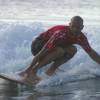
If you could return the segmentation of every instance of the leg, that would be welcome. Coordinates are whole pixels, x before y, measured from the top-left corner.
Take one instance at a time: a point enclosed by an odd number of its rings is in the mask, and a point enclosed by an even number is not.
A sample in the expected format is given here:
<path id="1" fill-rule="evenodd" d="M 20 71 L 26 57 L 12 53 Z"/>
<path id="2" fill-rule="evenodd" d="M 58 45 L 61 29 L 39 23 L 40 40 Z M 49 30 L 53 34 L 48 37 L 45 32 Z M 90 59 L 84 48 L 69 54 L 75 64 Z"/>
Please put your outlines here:
<path id="1" fill-rule="evenodd" d="M 77 50 L 78 49 L 74 46 L 70 46 L 69 48 L 66 48 L 66 53 L 67 51 L 66 55 L 61 58 L 60 58 L 56 60 L 55 61 L 51 66 L 46 72 L 46 74 L 50 75 L 49 76 L 53 74 L 59 66 L 63 64 L 69 60 L 76 54 Z"/>
<path id="2" fill-rule="evenodd" d="M 48 54 L 48 52 L 43 48 L 39 53 L 35 55 L 29 67 L 25 69 L 25 70 L 18 73 L 18 74 L 23 76 L 27 76 L 28 72 L 29 74 L 35 64 L 39 62 L 40 60 L 41 62 L 41 60 L 44 56 Z"/>
<path id="3" fill-rule="evenodd" d="M 36 80 L 40 80 L 40 79 L 36 74 L 38 70 L 38 69 L 51 62 L 55 60 L 55 59 L 59 59 L 59 58 L 64 56 L 64 50 L 62 48 L 58 47 L 56 47 L 53 51 L 44 56 L 43 58 L 38 61 L 38 63 L 37 63 L 32 67 L 34 68 L 30 68 L 32 69 L 28 71 L 30 72 L 26 73 L 27 75 L 26 77 L 25 75 L 24 81 L 32 81 L 33 79 Z"/>
<path id="4" fill-rule="evenodd" d="M 64 50 L 62 48 L 58 47 L 56 47 L 53 51 L 44 56 L 45 57 L 40 60 L 39 61 L 33 68 L 31 71 L 33 74 L 36 74 L 37 70 L 45 65 L 46 65 L 52 62 L 53 61 L 55 61 L 55 59 L 59 59 L 63 57 L 64 55 Z"/>

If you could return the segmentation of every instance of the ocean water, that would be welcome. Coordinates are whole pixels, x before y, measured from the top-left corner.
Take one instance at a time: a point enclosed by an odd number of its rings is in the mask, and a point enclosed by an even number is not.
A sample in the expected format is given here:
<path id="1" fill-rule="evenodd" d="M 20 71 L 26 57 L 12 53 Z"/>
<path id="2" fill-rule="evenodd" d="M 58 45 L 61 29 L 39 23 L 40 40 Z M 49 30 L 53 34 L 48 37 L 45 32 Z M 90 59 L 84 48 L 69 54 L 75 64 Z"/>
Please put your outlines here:
<path id="1" fill-rule="evenodd" d="M 99 46 L 100 40 L 100 22 L 100 14 L 99 9 L 100 11 L 100 5 L 99 0 L 83 0 L 85 1 L 79 0 L 69 0 L 71 1 L 65 0 L 54 0 L 56 1 L 50 0 L 51 1 L 47 0 L 48 1 L 42 0 L 35 0 L 37 1 L 27 0 L 29 1 L 23 0 L 24 1 L 17 0 L 11 1 L 13 0 L 5 0 L 5 2 L 1 0 L 0 1 L 0 55 L 0 74 L 1 72 L 8 73 L 14 73 L 18 71 L 22 70 L 27 67 L 30 64 L 33 57 L 31 53 L 31 49 L 30 47 L 31 43 L 35 36 L 39 35 L 42 32 L 55 25 L 68 24 L 71 17 L 75 15 L 79 15 L 83 17 L 85 26 L 83 30 L 83 31 L 87 37 L 92 48 L 100 54 L 100 44 Z M 0 79 L 0 100 L 67 100 L 99 100 L 100 98 L 100 78 L 99 80 L 100 72 L 100 65 L 93 61 L 80 46 L 76 45 L 78 49 L 78 51 L 76 55 L 69 61 L 61 66 L 59 71 L 57 70 L 55 75 L 51 76 L 49 79 L 45 79 L 40 82 L 35 86 L 30 87 L 22 86 L 21 86 L 17 84 L 10 83 L 2 79 Z M 41 69 L 39 70 L 38 74 L 40 74 L 44 72 L 50 65 L 48 65 Z"/>

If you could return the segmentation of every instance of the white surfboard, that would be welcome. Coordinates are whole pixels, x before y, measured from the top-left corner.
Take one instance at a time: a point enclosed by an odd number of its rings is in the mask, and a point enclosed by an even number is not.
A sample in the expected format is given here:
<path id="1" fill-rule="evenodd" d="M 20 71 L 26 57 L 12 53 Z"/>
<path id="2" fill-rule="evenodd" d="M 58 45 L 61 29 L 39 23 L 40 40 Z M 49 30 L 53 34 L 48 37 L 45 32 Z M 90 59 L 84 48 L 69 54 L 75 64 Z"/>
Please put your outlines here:
<path id="1" fill-rule="evenodd" d="M 10 73 L 11 74 L 7 73 L 0 73 L 0 78 L 13 82 L 26 85 L 34 85 L 38 83 L 39 81 L 34 80 L 34 81 L 31 82 L 33 83 L 25 81 L 23 76 L 22 76 L 18 74 Z"/>

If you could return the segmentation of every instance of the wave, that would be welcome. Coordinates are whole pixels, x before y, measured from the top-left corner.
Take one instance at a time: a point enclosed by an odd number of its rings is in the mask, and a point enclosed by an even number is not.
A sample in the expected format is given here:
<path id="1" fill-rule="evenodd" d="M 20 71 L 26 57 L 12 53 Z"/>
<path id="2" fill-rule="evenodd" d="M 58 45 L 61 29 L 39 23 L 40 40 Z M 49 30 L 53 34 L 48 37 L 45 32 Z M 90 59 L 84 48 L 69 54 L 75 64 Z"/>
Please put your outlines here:
<path id="1" fill-rule="evenodd" d="M 32 56 L 30 48 L 31 43 L 33 38 L 37 35 L 45 30 L 45 27 L 41 24 L 43 23 L 31 23 L 33 22 L 25 23 L 21 23 L 16 22 L 12 23 L 1 23 L 0 26 L 0 72 L 4 72 L 6 73 L 11 72 L 15 72 L 21 70 L 29 65 L 33 57 Z M 62 72 L 57 70 L 55 75 L 51 77 L 40 82 L 37 86 L 44 86 L 61 84 L 67 82 L 75 81 L 78 80 L 82 80 L 90 78 L 94 78 L 95 76 L 99 76 L 100 70 L 100 66 L 92 60 L 90 58 L 81 48 L 80 46 L 76 45 L 78 49 L 78 51 L 76 55 L 69 61 L 61 66 L 60 65 L 60 69 L 64 70 L 63 74 Z M 99 53 L 100 53 L 100 49 L 99 51 L 100 45 L 98 45 L 100 41 L 99 36 L 100 38 L 100 31 L 98 26 L 89 26 L 85 27 L 83 31 L 89 32 L 86 34 L 92 47 Z M 40 68 L 40 72 L 43 72 L 45 68 L 42 71 Z M 48 66 L 49 68 L 49 65 Z"/>

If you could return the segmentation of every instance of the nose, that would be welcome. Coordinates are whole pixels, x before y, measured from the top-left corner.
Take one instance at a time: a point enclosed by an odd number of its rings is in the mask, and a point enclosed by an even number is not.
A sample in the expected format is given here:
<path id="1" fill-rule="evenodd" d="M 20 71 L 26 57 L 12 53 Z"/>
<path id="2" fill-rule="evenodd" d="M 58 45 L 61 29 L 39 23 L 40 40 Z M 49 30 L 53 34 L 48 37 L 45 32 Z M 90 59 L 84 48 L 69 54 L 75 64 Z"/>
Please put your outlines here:
<path id="1" fill-rule="evenodd" d="M 74 27 L 71 29 L 75 32 L 79 30 L 78 28 Z"/>

